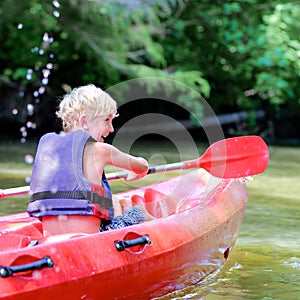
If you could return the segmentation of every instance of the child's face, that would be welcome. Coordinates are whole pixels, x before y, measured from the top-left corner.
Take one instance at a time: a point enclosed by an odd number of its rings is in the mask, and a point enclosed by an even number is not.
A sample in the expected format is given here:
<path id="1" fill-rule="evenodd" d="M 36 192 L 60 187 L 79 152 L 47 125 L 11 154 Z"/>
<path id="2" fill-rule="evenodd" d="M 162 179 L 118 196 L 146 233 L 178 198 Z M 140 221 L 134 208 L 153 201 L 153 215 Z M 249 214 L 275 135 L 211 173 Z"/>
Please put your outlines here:
<path id="1" fill-rule="evenodd" d="M 106 138 L 110 133 L 114 131 L 113 124 L 112 126 L 112 121 L 114 117 L 114 115 L 111 115 L 107 116 L 101 116 L 88 120 L 87 121 L 88 130 L 87 130 L 91 136 L 99 142 L 104 142 L 104 138 Z"/>

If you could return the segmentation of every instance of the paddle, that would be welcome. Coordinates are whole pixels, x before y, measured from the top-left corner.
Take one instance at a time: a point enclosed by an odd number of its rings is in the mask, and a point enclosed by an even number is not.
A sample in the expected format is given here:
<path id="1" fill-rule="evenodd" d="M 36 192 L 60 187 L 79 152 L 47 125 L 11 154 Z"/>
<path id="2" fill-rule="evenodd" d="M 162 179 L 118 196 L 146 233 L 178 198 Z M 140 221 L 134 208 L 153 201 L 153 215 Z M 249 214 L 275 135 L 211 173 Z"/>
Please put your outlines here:
<path id="1" fill-rule="evenodd" d="M 154 167 L 150 167 L 147 174 L 151 174 L 168 171 L 179 170 L 183 170 L 197 168 L 203 168 L 216 177 L 223 178 L 240 178 L 260 174 L 266 169 L 269 159 L 269 155 L 268 148 L 263 139 L 258 136 L 244 136 L 217 141 L 208 148 L 202 156 L 196 159 L 177 163 L 158 166 Z M 127 172 L 108 173 L 106 176 L 108 180 L 113 180 L 121 178 L 126 178 L 128 174 Z"/>
<path id="2" fill-rule="evenodd" d="M 246 136 L 242 137 L 238 137 L 221 140 L 214 143 L 208 148 L 202 156 L 196 159 L 170 164 L 163 165 L 154 167 L 150 167 L 147 174 L 151 174 L 168 171 L 179 170 L 183 170 L 197 168 L 203 168 L 216 177 L 223 178 L 240 178 L 260 174 L 266 169 L 269 159 L 269 153 L 268 148 L 263 139 L 258 136 Z M 10 196 L 13 196 L 27 194 L 31 188 L 28 185 L 23 187 L 11 188 L 10 189 L 0 190 L 0 199 Z M 105 176 L 109 180 L 113 180 L 127 177 L 128 173 L 126 172 L 109 173 Z"/>

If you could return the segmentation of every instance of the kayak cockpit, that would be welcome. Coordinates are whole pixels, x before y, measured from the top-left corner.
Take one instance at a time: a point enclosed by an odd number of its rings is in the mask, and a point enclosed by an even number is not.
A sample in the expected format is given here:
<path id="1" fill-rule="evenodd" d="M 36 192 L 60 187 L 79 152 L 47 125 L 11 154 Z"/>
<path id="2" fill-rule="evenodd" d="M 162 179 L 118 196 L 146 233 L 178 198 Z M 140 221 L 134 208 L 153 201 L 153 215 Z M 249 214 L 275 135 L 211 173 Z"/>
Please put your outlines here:
<path id="1" fill-rule="evenodd" d="M 182 213 L 196 207 L 204 207 L 220 196 L 229 185 L 234 181 L 230 180 L 217 180 L 205 171 L 190 172 L 187 174 L 146 187 L 117 194 L 121 198 L 131 199 L 132 205 L 137 205 L 142 204 L 155 221 L 164 220 L 173 215 Z M 50 236 L 45 235 L 45 229 L 42 222 L 37 218 L 29 217 L 27 213 L 23 213 L 10 216 L 0 217 L 0 252 L 17 249 L 39 244 L 50 243 L 87 235 L 87 233 L 76 230 L 73 232 L 63 232 Z M 58 222 L 64 222 L 67 218 L 67 216 L 62 217 L 58 216 Z M 64 223 L 60 225 L 64 228 Z"/>

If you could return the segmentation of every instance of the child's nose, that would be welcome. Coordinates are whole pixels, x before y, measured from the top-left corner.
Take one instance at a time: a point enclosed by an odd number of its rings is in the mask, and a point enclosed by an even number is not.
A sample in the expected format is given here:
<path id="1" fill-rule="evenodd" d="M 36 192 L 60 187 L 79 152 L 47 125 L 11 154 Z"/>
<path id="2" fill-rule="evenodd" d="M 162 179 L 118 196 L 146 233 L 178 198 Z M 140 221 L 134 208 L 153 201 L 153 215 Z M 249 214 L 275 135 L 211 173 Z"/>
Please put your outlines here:
<path id="1" fill-rule="evenodd" d="M 109 132 L 114 132 L 114 128 L 112 124 L 110 124 L 109 128 Z"/>

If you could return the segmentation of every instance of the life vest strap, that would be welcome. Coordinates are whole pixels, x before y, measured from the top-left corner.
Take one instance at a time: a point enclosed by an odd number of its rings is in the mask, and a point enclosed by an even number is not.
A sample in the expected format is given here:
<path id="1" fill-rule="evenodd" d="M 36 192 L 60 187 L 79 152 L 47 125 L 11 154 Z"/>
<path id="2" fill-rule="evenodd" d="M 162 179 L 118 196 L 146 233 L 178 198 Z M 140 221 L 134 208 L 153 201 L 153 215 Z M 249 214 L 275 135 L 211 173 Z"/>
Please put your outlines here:
<path id="1" fill-rule="evenodd" d="M 45 191 L 44 192 L 40 192 L 32 194 L 31 197 L 31 202 L 32 202 L 45 199 L 69 199 L 84 200 L 88 200 L 95 204 L 99 204 L 102 207 L 104 207 L 109 210 L 109 209 L 113 209 L 113 207 L 112 200 L 108 198 L 101 196 L 99 196 L 96 192 L 84 191 L 59 191 L 55 192 Z"/>

